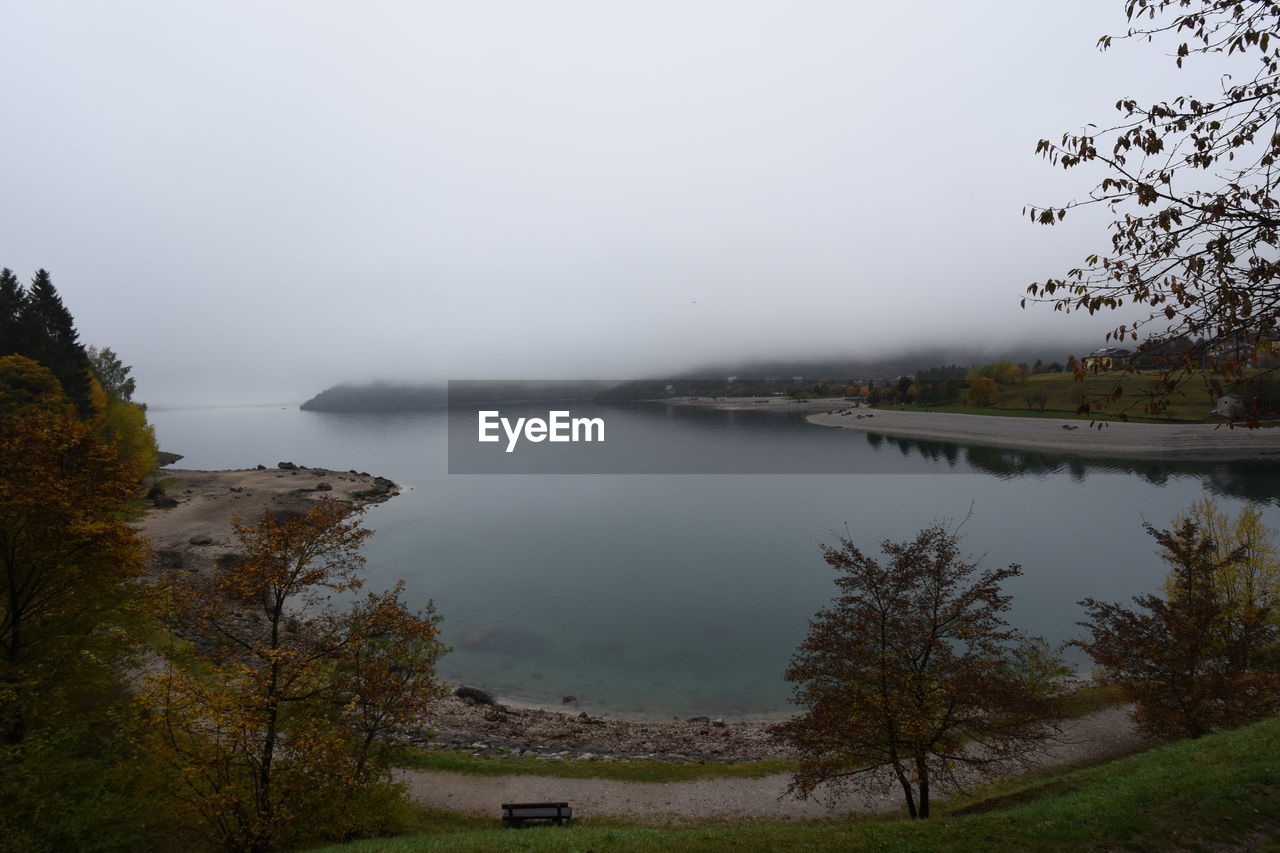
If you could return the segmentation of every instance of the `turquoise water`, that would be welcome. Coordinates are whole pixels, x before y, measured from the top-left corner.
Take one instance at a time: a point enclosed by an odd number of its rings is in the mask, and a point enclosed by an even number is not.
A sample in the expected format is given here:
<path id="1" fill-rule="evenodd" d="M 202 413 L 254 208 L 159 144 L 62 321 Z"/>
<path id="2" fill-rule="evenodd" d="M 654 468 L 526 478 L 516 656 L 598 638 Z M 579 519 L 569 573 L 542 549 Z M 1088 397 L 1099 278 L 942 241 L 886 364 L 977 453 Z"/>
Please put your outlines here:
<path id="1" fill-rule="evenodd" d="M 1078 636 L 1079 598 L 1117 599 L 1155 589 L 1165 573 L 1141 522 L 1162 526 L 1197 497 L 1212 493 L 1229 509 L 1250 497 L 1267 502 L 1266 520 L 1280 526 L 1280 470 L 1252 463 L 1126 464 L 896 439 L 809 426 L 798 416 L 634 408 L 608 409 L 609 428 L 646 437 L 687 461 L 714 457 L 721 466 L 730 451 L 784 470 L 870 471 L 833 474 L 563 474 L 449 475 L 444 414 L 352 415 L 257 407 L 152 411 L 162 448 L 185 454 L 183 468 L 241 468 L 281 461 L 384 475 L 407 487 L 403 495 L 371 510 L 366 521 L 377 532 L 366 549 L 371 586 L 384 587 L 403 577 L 411 604 L 434 600 L 455 651 L 443 661 L 443 675 L 517 701 L 556 704 L 567 694 L 590 712 L 656 717 L 667 715 L 765 716 L 788 711 L 789 688 L 780 677 L 811 616 L 831 599 L 835 585 L 817 547 L 845 532 L 869 553 L 884 539 L 906 539 L 936 518 L 972 518 L 964 525 L 965 546 L 988 564 L 1020 563 L 1025 574 L 1007 588 L 1016 597 L 1010 622 L 1057 643 Z"/>

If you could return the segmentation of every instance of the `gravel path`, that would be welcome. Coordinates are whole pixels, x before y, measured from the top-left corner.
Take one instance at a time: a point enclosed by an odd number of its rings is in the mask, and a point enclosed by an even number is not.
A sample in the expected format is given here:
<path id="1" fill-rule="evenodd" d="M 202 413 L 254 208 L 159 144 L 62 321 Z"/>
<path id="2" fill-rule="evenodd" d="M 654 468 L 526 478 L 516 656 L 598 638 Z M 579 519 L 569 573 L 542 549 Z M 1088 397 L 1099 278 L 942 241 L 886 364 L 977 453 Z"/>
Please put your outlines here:
<path id="1" fill-rule="evenodd" d="M 888 776 L 874 792 L 855 792 L 840 798 L 829 809 L 825 801 L 804 801 L 782 796 L 791 778 L 786 773 L 753 779 L 725 778 L 673 783 L 641 783 L 591 779 L 573 779 L 526 775 L 491 777 L 406 769 L 400 776 L 409 783 L 412 796 L 421 804 L 435 809 L 498 816 L 500 803 L 516 801 L 569 801 L 576 817 L 615 816 L 662 824 L 704 820 L 753 818 L 790 819 L 832 817 L 846 814 L 896 811 L 901 805 L 901 794 Z M 1034 762 L 1039 766 L 1061 765 L 1130 752 L 1144 745 L 1129 721 L 1127 708 L 1112 708 L 1066 723 L 1061 739 L 1047 746 Z"/>

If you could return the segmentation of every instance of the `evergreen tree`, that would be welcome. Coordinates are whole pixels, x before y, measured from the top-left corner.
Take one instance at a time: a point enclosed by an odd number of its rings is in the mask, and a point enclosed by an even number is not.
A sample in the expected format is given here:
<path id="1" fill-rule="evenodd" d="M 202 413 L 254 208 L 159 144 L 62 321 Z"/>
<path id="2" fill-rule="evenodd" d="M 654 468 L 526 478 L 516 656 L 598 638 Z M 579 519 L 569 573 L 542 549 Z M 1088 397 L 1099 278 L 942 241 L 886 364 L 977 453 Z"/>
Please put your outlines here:
<path id="1" fill-rule="evenodd" d="M 22 331 L 22 318 L 26 295 L 17 278 L 9 268 L 0 269 L 0 357 L 21 353 L 24 346 Z"/>
<path id="2" fill-rule="evenodd" d="M 48 368 L 58 379 L 66 393 L 83 415 L 89 412 L 89 381 L 90 361 L 76 330 L 73 317 L 63 303 L 46 270 L 39 269 L 27 293 L 22 315 L 24 331 L 29 337 L 26 341 L 28 352 L 22 353 Z"/>

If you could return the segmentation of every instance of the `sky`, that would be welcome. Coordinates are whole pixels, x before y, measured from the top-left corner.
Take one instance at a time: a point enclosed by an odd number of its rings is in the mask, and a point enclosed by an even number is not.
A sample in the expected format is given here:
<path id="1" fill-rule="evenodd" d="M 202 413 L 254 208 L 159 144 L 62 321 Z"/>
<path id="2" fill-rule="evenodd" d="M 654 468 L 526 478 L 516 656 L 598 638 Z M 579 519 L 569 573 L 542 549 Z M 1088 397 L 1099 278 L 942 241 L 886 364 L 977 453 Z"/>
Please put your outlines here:
<path id="1" fill-rule="evenodd" d="M 1176 71 L 1164 45 L 1122 41 L 1099 53 L 1096 38 L 1126 29 L 1122 0 L 879 3 L 745 0 L 350 2 L 7 0 L 0 8 L 0 263 L 24 278 L 48 268 L 87 344 L 112 347 L 135 371 L 138 399 L 161 404 L 297 402 L 340 380 L 468 378 L 631 378 L 750 358 L 864 356 L 927 346 L 1076 342 L 1102 346 L 1102 332 L 1128 317 L 1080 317 L 1017 305 L 1028 283 L 1059 275 L 1108 243 L 1104 211 L 1079 214 L 1050 229 L 1030 223 L 1022 209 L 1083 196 L 1102 173 L 1055 169 L 1033 154 L 1037 140 L 1113 120 L 1115 100 L 1217 91 L 1217 72 L 1200 64 Z"/>

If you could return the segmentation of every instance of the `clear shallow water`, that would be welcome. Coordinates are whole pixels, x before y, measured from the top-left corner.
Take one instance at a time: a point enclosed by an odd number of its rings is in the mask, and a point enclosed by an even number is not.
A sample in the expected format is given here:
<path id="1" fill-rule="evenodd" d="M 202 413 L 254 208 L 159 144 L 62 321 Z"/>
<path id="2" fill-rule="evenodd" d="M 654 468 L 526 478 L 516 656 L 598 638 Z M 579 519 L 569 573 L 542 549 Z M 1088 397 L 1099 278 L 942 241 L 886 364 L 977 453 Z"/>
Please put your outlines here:
<path id="1" fill-rule="evenodd" d="M 366 549 L 371 586 L 386 587 L 403 577 L 411 604 L 434 599 L 454 651 L 442 664 L 445 678 L 490 689 L 511 700 L 558 704 L 562 695 L 577 695 L 581 709 L 635 716 L 706 714 L 745 717 L 787 712 L 789 690 L 780 677 L 809 620 L 833 595 L 832 572 L 819 557 L 818 546 L 845 531 L 869 553 L 884 539 L 906 539 L 935 518 L 973 516 L 964 527 L 966 547 L 990 564 L 1021 563 L 1025 575 L 1007 587 L 1016 597 L 1011 622 L 1057 643 L 1078 635 L 1079 598 L 1121 599 L 1156 588 L 1165 573 L 1141 521 L 1165 527 L 1173 515 L 1207 492 L 1233 510 L 1247 497 L 1268 502 L 1267 522 L 1280 526 L 1280 469 L 1253 463 L 1126 463 L 896 439 L 810 426 L 797 416 L 637 408 L 609 409 L 609 424 L 671 445 L 681 459 L 725 458 L 726 449 L 777 461 L 776 470 L 868 471 L 873 473 L 714 475 L 577 474 L 449 475 L 445 414 L 351 415 L 255 407 L 151 411 L 162 448 L 184 454 L 183 468 L 241 468 L 281 461 L 384 475 L 408 487 L 403 495 L 370 511 L 366 522 L 377 532 Z"/>

